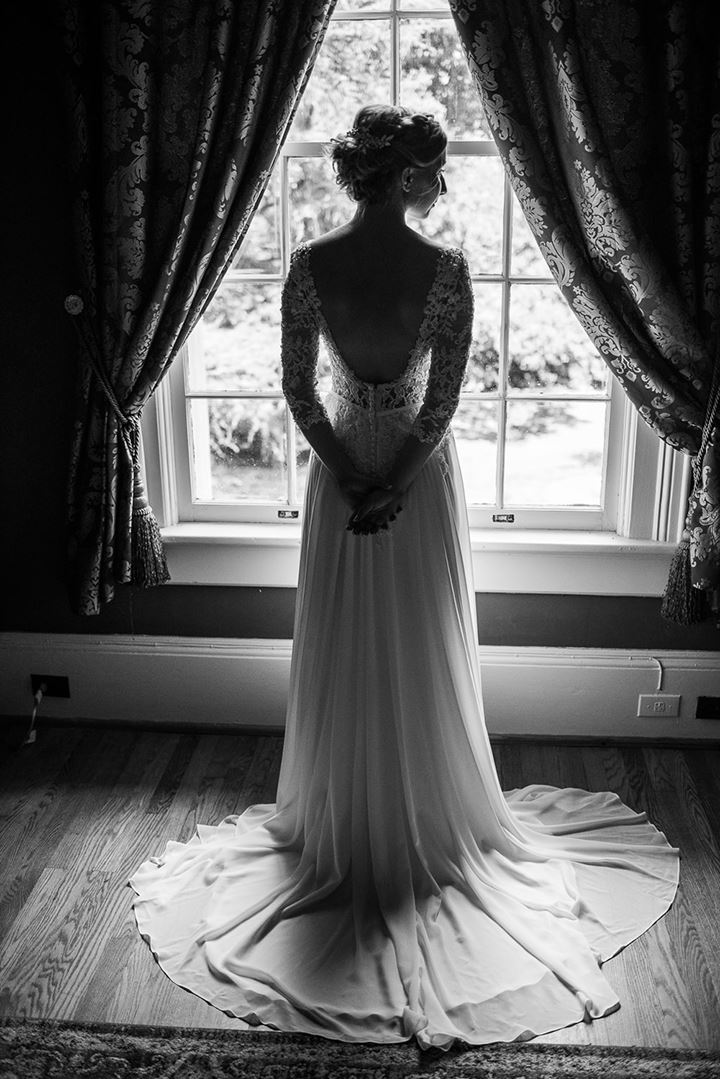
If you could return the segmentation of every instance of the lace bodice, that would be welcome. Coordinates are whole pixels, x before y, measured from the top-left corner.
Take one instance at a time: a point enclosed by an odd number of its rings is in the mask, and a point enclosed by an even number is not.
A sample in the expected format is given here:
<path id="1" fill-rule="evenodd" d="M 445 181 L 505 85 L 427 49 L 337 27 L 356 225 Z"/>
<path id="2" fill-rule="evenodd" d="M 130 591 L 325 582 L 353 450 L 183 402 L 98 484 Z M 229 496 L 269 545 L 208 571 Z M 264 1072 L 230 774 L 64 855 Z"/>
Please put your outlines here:
<path id="1" fill-rule="evenodd" d="M 392 381 L 373 383 L 361 380 L 345 362 L 327 326 L 309 265 L 309 246 L 302 243 L 293 253 L 282 297 L 282 388 L 298 427 L 305 431 L 315 424 L 328 421 L 358 468 L 381 475 L 409 432 L 423 442 L 438 446 L 446 434 L 458 401 L 471 341 L 473 300 L 466 258 L 458 248 L 443 249 L 440 254 L 434 280 L 427 297 L 420 329 L 403 374 Z M 330 359 L 332 390 L 322 401 L 318 390 L 317 369 L 320 336 L 324 338 Z"/>

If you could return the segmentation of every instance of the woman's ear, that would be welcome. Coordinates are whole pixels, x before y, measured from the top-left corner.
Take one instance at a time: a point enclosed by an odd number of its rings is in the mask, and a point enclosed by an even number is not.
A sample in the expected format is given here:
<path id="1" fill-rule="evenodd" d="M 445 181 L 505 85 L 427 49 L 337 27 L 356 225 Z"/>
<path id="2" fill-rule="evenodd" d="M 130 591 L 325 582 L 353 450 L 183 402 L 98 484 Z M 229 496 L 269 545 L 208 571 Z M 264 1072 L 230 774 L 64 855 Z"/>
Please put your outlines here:
<path id="1" fill-rule="evenodd" d="M 409 191 L 414 178 L 414 174 L 415 170 L 411 167 L 407 167 L 402 170 L 401 179 L 402 188 L 405 193 Z"/>

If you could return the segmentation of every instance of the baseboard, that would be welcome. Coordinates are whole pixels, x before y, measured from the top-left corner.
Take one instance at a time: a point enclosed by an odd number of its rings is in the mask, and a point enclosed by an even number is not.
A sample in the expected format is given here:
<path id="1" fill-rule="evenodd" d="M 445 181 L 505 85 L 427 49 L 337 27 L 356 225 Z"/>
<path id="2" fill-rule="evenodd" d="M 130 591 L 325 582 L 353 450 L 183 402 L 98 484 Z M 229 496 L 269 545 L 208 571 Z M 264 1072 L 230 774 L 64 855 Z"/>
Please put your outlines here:
<path id="1" fill-rule="evenodd" d="M 45 697 L 38 712 L 41 719 L 175 728 L 277 732 L 283 728 L 291 652 L 291 641 L 0 633 L 0 667 L 2 671 L 1 717 L 30 716 L 33 704 L 29 675 L 63 675 L 69 679 L 70 699 Z M 663 743 L 669 740 L 710 742 L 720 740 L 720 721 L 696 719 L 697 696 L 720 696 L 720 652 L 659 651 L 629 651 L 609 649 L 521 648 L 485 647 L 479 648 L 486 722 L 489 733 L 497 738 L 618 739 Z M 636 714 L 639 693 L 656 693 L 661 673 L 663 692 L 681 695 L 681 715 L 676 718 L 639 718 Z"/>

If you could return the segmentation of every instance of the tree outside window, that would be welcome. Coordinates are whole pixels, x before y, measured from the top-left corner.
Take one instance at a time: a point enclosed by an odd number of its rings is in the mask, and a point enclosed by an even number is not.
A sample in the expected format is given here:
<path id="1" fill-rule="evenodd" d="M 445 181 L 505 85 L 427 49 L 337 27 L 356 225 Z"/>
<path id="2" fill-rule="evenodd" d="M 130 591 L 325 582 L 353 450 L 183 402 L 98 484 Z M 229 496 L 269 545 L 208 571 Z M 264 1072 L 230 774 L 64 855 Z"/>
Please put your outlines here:
<path id="1" fill-rule="evenodd" d="M 329 138 L 351 126 L 355 112 L 364 104 L 392 101 L 437 115 L 450 139 L 446 173 L 448 193 L 427 221 L 415 226 L 440 243 L 465 249 L 473 278 L 476 310 L 471 354 L 460 406 L 453 423 L 469 502 L 476 524 L 513 511 L 587 511 L 587 527 L 600 527 L 609 456 L 610 385 L 606 367 L 555 286 L 504 175 L 448 11 L 428 14 L 417 0 L 389 12 L 368 0 L 339 2 L 317 62 L 264 197 L 234 263 L 189 342 L 185 376 L 193 501 L 198 505 L 300 507 L 310 449 L 293 423 L 280 391 L 280 295 L 291 249 L 347 221 L 354 208 L 337 186 L 325 152 Z M 328 357 L 321 351 L 320 384 L 329 385 Z"/>

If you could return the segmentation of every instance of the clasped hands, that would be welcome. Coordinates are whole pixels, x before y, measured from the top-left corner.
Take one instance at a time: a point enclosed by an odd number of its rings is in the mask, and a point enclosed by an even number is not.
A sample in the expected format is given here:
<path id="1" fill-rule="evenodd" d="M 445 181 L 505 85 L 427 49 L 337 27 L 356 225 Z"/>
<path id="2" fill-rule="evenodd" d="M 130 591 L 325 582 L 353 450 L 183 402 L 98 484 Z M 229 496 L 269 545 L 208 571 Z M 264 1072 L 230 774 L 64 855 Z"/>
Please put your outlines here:
<path id="1" fill-rule="evenodd" d="M 402 508 L 399 499 L 403 493 L 394 486 L 355 471 L 349 471 L 337 480 L 341 495 L 352 511 L 348 520 L 347 529 L 357 535 L 374 534 L 381 530 L 387 530 Z"/>

